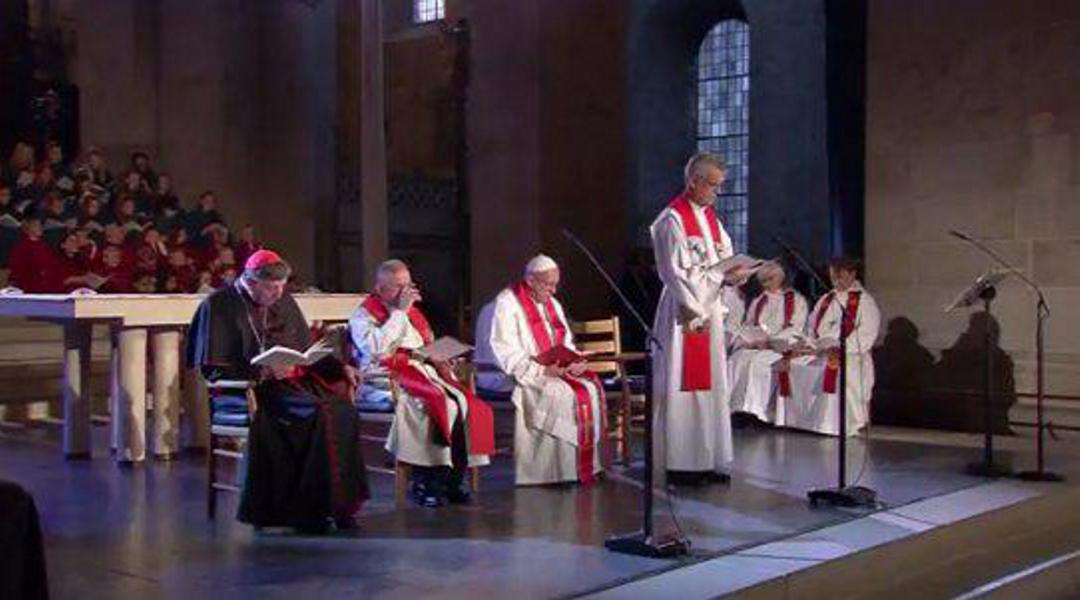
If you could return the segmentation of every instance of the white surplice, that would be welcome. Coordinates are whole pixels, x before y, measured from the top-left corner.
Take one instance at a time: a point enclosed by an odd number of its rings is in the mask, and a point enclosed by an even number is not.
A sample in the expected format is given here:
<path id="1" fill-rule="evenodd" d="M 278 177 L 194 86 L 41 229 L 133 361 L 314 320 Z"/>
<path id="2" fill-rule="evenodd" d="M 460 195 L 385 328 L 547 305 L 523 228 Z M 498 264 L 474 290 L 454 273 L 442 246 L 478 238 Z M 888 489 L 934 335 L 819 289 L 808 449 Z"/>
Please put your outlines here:
<path id="1" fill-rule="evenodd" d="M 512 386 L 512 402 L 516 408 L 514 441 L 515 481 L 517 485 L 546 484 L 578 480 L 578 448 L 577 397 L 572 387 L 562 379 L 545 376 L 544 367 L 532 359 L 539 354 L 525 313 L 512 289 L 505 289 L 495 299 L 488 342 L 495 362 L 506 378 L 501 382 L 488 378 L 484 386 L 491 389 Z M 588 379 L 576 378 L 586 385 L 591 400 L 594 428 L 594 474 L 603 471 L 602 454 L 605 428 L 601 417 L 600 390 Z M 565 347 L 576 351 L 566 316 L 560 303 L 553 298 L 556 315 L 567 332 L 564 341 Z M 554 341 L 554 328 L 543 305 L 537 303 L 537 310 L 543 319 L 549 335 Z"/>
<path id="2" fill-rule="evenodd" d="M 775 363 L 781 359 L 782 355 L 770 349 L 752 349 L 744 347 L 740 338 L 736 338 L 729 361 L 729 374 L 731 385 L 731 407 L 733 412 L 745 412 L 753 415 L 763 422 L 774 424 L 784 419 L 784 405 L 776 399 L 776 378 L 774 370 Z M 759 327 L 772 337 L 780 337 L 804 330 L 808 312 L 808 306 L 804 296 L 793 291 L 791 324 L 785 328 L 785 295 L 788 289 L 774 292 L 763 292 L 752 301 L 747 311 L 743 327 Z M 754 322 L 760 308 L 760 317 Z"/>
<path id="3" fill-rule="evenodd" d="M 389 373 L 379 362 L 399 349 L 413 350 L 424 346 L 423 337 L 410 321 L 406 312 L 398 309 L 389 310 L 389 318 L 381 325 L 361 305 L 349 319 L 349 328 L 357 362 L 364 380 L 359 393 L 370 399 L 390 398 L 391 392 Z M 428 414 L 424 402 L 398 387 L 393 419 L 385 448 L 399 461 L 418 466 L 453 466 L 451 446 L 433 443 L 432 431 L 436 426 L 434 421 Z M 464 424 L 468 414 L 468 402 L 460 390 L 442 379 L 434 367 L 422 362 L 410 359 L 409 363 L 445 392 L 447 417 L 451 427 L 460 418 Z M 490 456 L 471 454 L 468 458 L 469 466 L 481 466 L 489 464 Z"/>
<path id="4" fill-rule="evenodd" d="M 869 408 L 874 382 L 874 366 L 871 352 L 880 328 L 880 311 L 873 297 L 857 282 L 848 290 L 861 292 L 854 328 L 846 342 L 847 379 L 846 392 L 846 426 L 848 435 L 854 435 L 869 422 Z M 805 356 L 792 360 L 790 366 L 792 397 L 785 400 L 785 415 L 781 425 L 831 435 L 839 435 L 839 409 L 838 394 L 824 392 L 824 382 L 827 360 L 826 356 Z M 837 292 L 834 301 L 828 302 L 829 293 L 819 299 L 807 319 L 806 334 L 813 339 L 839 339 L 842 313 L 848 302 L 848 292 Z M 814 328 L 817 315 L 827 301 L 826 311 L 816 333 Z"/>
<path id="5" fill-rule="evenodd" d="M 703 238 L 689 238 L 673 208 L 665 208 L 650 227 L 659 276 L 664 285 L 655 318 L 654 331 L 662 347 L 653 353 L 654 435 L 654 464 L 657 481 L 665 481 L 665 470 L 694 471 L 720 471 L 733 457 L 724 325 L 727 309 L 722 300 L 723 272 L 714 267 L 722 260 L 733 255 L 731 239 L 720 225 L 720 240 L 714 240 L 703 208 L 690 203 Z M 708 322 L 712 389 L 687 392 L 681 391 L 683 329 L 686 324 Z"/>
<path id="6" fill-rule="evenodd" d="M 724 321 L 725 331 L 725 342 L 726 348 L 730 354 L 736 339 L 735 335 L 745 319 L 746 311 L 745 297 L 739 287 L 729 285 L 723 287 L 721 293 L 721 300 L 727 310 Z"/>

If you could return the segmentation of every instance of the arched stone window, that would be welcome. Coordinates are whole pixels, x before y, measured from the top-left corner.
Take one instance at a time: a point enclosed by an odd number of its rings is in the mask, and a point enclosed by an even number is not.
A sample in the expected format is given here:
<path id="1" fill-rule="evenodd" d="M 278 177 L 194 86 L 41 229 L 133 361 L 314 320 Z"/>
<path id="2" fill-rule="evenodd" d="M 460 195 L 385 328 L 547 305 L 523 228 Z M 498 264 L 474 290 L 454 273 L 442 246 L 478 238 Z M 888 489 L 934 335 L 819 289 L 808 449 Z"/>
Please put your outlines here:
<path id="1" fill-rule="evenodd" d="M 719 194 L 717 209 L 737 251 L 747 251 L 748 207 L 749 88 L 750 84 L 749 53 L 749 26 L 744 20 L 730 19 L 720 22 L 711 29 L 699 47 L 697 62 L 697 148 L 719 153 L 728 164 L 728 177 Z"/>

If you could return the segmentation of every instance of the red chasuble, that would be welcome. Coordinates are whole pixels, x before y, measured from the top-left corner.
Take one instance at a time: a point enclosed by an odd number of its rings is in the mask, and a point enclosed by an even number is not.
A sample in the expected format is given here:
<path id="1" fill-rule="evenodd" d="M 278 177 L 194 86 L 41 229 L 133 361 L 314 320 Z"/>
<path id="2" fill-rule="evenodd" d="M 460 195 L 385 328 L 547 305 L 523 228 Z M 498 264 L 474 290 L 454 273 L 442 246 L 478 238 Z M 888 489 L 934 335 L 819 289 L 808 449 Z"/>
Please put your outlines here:
<path id="1" fill-rule="evenodd" d="M 523 280 L 513 285 L 512 290 L 526 316 L 530 331 L 540 356 L 551 353 L 555 346 L 564 346 L 568 333 L 566 327 L 556 312 L 553 301 L 549 299 L 544 306 L 547 321 L 540 313 L 535 302 L 529 294 L 528 286 Z M 591 408 L 591 399 L 587 388 L 584 383 L 572 376 L 561 377 L 573 390 L 577 401 L 575 413 L 578 427 L 578 479 L 584 485 L 591 484 L 594 480 L 594 471 L 593 458 L 597 442 L 594 435 L 595 424 Z M 592 382 L 598 389 L 602 431 L 606 431 L 606 400 L 602 383 L 594 372 L 588 371 L 582 376 Z M 546 323 L 550 323 L 554 334 L 554 340 L 548 332 Z"/>
<path id="2" fill-rule="evenodd" d="M 410 364 L 407 351 L 400 350 L 382 362 L 392 373 L 400 386 L 411 395 L 421 400 L 430 416 L 448 444 L 452 438 L 452 428 L 446 408 L 447 398 L 443 389 L 431 382 L 423 372 Z M 441 378 L 459 390 L 467 400 L 467 428 L 468 453 L 474 455 L 492 455 L 495 451 L 493 413 L 489 405 L 475 396 L 470 388 L 462 383 L 447 369 L 437 368 Z M 410 322 L 419 332 L 425 343 L 434 341 L 433 331 L 426 318 L 417 307 L 411 306 L 407 314 Z M 380 327 L 389 319 L 389 312 L 376 295 L 370 294 L 362 305 Z"/>
<path id="3" fill-rule="evenodd" d="M 688 328 L 684 328 L 683 333 L 681 391 L 700 391 L 712 389 L 710 331 L 708 327 L 700 331 L 692 331 Z M 680 222 L 687 237 L 692 238 L 704 239 L 704 235 L 696 217 L 687 194 L 683 192 L 674 198 L 669 205 Z M 704 210 L 714 244 L 719 246 L 721 238 L 720 223 L 712 206 L 707 206 Z"/>

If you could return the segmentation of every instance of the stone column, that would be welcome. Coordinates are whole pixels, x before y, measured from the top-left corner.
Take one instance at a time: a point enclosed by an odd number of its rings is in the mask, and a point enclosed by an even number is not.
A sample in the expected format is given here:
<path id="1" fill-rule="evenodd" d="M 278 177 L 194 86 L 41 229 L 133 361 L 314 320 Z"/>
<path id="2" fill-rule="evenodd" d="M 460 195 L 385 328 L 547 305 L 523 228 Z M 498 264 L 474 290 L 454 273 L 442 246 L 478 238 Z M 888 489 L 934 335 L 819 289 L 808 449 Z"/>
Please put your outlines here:
<path id="1" fill-rule="evenodd" d="M 91 453 L 90 422 L 90 389 L 91 325 L 73 320 L 64 324 L 64 369 L 63 392 L 64 414 L 63 444 L 65 456 L 69 458 L 89 458 Z"/>
<path id="2" fill-rule="evenodd" d="M 144 461 L 146 453 L 146 368 L 147 332 L 145 328 L 123 327 L 117 332 L 116 339 L 117 354 L 114 364 L 114 379 L 115 383 L 113 405 L 114 410 L 113 417 L 114 438 L 116 445 L 116 460 L 121 463 Z"/>
<path id="3" fill-rule="evenodd" d="M 153 357 L 153 371 L 152 388 L 154 403 L 151 437 L 154 455 L 159 458 L 172 458 L 179 450 L 180 405 L 181 401 L 179 358 L 180 331 L 173 329 L 160 329 L 153 332 L 151 338 Z"/>
<path id="4" fill-rule="evenodd" d="M 384 109 L 382 11 L 378 0 L 338 0 L 338 123 L 337 191 L 338 203 L 336 216 L 338 287 L 348 290 L 362 289 L 372 276 L 379 262 L 385 259 L 388 248 L 386 159 L 384 124 Z"/>

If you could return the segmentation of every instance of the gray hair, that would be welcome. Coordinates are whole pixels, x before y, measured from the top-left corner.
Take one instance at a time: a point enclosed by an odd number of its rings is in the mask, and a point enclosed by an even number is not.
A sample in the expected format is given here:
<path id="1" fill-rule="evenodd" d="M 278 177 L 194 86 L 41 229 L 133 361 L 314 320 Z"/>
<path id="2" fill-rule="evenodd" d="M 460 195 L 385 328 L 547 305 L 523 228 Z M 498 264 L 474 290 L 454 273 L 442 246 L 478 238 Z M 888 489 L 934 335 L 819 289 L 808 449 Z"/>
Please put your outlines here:
<path id="1" fill-rule="evenodd" d="M 391 276 L 403 271 L 407 271 L 408 267 L 406 263 L 399 259 L 389 259 L 382 262 L 376 269 L 375 278 L 377 284 L 382 282 Z"/>
<path id="2" fill-rule="evenodd" d="M 283 261 L 263 265 L 253 269 L 245 269 L 242 274 L 242 278 L 248 281 L 280 281 L 287 280 L 291 275 L 291 268 L 289 264 Z"/>
<path id="3" fill-rule="evenodd" d="M 727 166 L 725 161 L 719 154 L 703 151 L 695 153 L 690 158 L 685 165 L 684 172 L 685 183 L 690 183 L 703 165 L 711 166 L 725 173 L 727 172 Z"/>

